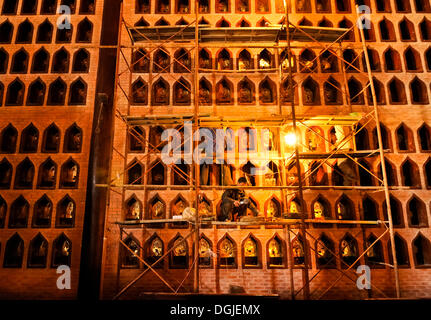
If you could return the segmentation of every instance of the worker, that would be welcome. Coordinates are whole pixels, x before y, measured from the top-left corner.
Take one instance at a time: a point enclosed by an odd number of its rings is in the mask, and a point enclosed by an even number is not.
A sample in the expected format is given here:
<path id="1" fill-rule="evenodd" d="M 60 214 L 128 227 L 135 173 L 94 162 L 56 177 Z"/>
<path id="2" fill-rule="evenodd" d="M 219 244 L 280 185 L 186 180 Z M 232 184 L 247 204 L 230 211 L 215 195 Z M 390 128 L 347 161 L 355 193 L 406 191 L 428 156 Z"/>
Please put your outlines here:
<path id="1" fill-rule="evenodd" d="M 243 187 L 247 185 L 247 181 L 245 177 L 241 177 L 238 181 L 238 188 L 227 189 L 222 196 L 222 201 L 220 213 L 218 217 L 218 221 L 238 221 L 240 217 L 246 215 L 247 209 L 248 208 L 253 212 L 254 216 L 258 216 L 259 212 L 256 208 L 252 202 L 246 195 Z"/>

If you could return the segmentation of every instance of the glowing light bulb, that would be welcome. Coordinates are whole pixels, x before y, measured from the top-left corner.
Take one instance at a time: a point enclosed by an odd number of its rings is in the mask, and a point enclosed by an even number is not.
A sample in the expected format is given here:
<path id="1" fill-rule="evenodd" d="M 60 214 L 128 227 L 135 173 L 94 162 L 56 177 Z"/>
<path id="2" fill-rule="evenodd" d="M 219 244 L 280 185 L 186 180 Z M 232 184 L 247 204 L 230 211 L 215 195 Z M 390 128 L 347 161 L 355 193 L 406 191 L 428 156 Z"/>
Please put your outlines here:
<path id="1" fill-rule="evenodd" d="M 297 140 L 296 134 L 292 132 L 287 133 L 284 137 L 285 143 L 290 146 L 294 146 L 296 144 Z"/>

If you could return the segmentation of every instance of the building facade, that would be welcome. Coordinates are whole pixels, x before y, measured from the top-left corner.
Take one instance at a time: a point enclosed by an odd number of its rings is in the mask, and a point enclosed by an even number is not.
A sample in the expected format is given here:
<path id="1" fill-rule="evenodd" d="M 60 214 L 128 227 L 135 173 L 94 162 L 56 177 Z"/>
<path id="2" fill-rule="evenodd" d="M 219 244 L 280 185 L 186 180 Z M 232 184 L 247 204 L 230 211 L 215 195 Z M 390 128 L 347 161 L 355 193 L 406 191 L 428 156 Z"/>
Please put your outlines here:
<path id="1" fill-rule="evenodd" d="M 170 219 L 181 214 L 195 202 L 192 164 L 168 165 L 162 161 L 162 131 L 175 127 L 185 136 L 181 121 L 169 124 L 167 120 L 192 115 L 198 98 L 199 113 L 222 119 L 217 127 L 234 136 L 234 164 L 200 166 L 199 181 L 202 186 L 199 210 L 207 216 L 219 216 L 223 190 L 243 176 L 251 187 L 246 191 L 264 219 L 291 218 L 302 209 L 310 219 L 374 221 L 387 221 L 379 155 L 355 156 L 356 162 L 334 157 L 324 161 L 336 149 L 357 153 L 378 149 L 376 122 L 366 115 L 372 110 L 373 104 L 359 30 L 355 28 L 329 51 L 328 42 L 292 41 L 292 60 L 287 59 L 286 42 L 243 45 L 233 41 L 199 43 L 197 80 L 194 70 L 196 56 L 193 41 L 131 41 L 129 31 L 147 27 L 187 26 L 195 20 L 195 3 L 188 0 L 126 0 L 118 11 L 103 1 L 62 1 L 76 10 L 71 15 L 72 30 L 62 32 L 54 26 L 61 15 L 51 12 L 60 1 L 3 1 L 0 24 L 2 97 L 0 126 L 0 221 L 1 297 L 76 298 L 79 286 L 84 289 L 92 281 L 99 298 L 109 299 L 146 269 L 143 260 L 150 264 L 178 245 L 154 270 L 179 292 L 193 291 L 192 265 L 199 262 L 199 292 L 211 294 L 231 293 L 236 290 L 248 294 L 290 296 L 292 280 L 297 291 L 303 287 L 304 262 L 308 260 L 309 283 L 311 298 L 353 299 L 395 297 L 395 283 L 389 237 L 383 224 L 308 223 L 306 247 L 297 226 L 290 230 L 278 225 L 243 226 L 201 225 L 198 260 L 193 253 L 193 236 L 180 243 L 193 228 L 187 223 L 162 222 L 144 225 L 132 224 L 137 220 Z M 431 296 L 430 192 L 431 180 L 431 124 L 429 108 L 431 59 L 431 8 L 428 0 L 372 0 L 357 2 L 350 0 L 291 1 L 289 20 L 296 26 L 324 28 L 351 28 L 358 20 L 354 4 L 370 7 L 369 28 L 364 31 L 379 112 L 393 218 L 401 297 L 418 298 Z M 198 17 L 201 28 L 249 28 L 251 33 L 283 24 L 286 17 L 283 0 L 201 0 Z M 296 191 L 280 186 L 299 184 L 292 149 L 282 140 L 290 126 L 260 124 L 257 119 L 291 117 L 290 102 L 294 98 L 298 119 L 321 119 L 298 127 L 298 147 L 309 158 L 299 161 L 305 190 L 302 204 Z M 166 292 L 170 289 L 150 270 L 122 296 L 127 299 L 143 298 L 147 292 Z M 357 290 L 354 266 L 329 292 L 325 290 L 360 256 L 359 263 L 371 266 L 372 290 Z M 104 33 L 119 39 L 110 60 L 116 62 L 116 76 L 111 78 L 101 75 Z M 72 290 L 57 290 L 56 266 L 69 263 L 72 273 Z M 108 95 L 107 108 L 101 108 L 97 96 L 108 81 L 116 91 Z M 106 161 L 91 162 L 101 144 L 105 147 Z M 121 24 L 113 31 L 107 29 L 109 11 Z M 294 96 L 288 91 L 288 64 L 293 70 Z M 158 120 L 135 124 L 127 119 L 159 116 Z M 120 235 L 119 221 L 131 222 Z M 253 174 L 253 168 L 267 166 L 265 173 Z M 264 148 L 269 148 L 270 162 L 263 160 Z M 269 143 L 265 146 L 264 129 L 269 129 Z M 196 81 L 200 84 L 197 97 L 193 93 Z M 363 252 L 378 239 L 372 251 Z M 252 155 L 241 163 L 241 154 Z"/>

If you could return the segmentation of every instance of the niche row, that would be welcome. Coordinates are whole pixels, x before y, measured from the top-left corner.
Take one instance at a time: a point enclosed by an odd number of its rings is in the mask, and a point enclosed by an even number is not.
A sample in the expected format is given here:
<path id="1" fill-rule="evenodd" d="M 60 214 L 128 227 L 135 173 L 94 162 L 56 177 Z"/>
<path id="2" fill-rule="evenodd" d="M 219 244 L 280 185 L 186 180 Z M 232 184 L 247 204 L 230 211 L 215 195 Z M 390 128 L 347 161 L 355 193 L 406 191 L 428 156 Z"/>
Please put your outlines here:
<path id="1" fill-rule="evenodd" d="M 29 202 L 21 195 L 10 204 L 8 220 L 6 224 L 6 220 L 8 209 L 8 204 L 0 195 L 0 227 L 3 228 L 7 225 L 7 227 L 12 229 L 19 228 L 27 228 L 29 224 L 30 213 L 31 209 Z M 32 228 L 51 228 L 51 221 L 54 215 L 54 206 L 52 200 L 45 194 L 33 204 L 33 213 L 30 224 Z M 68 195 L 66 195 L 56 205 L 55 228 L 70 228 L 75 226 L 76 204 L 74 200 Z"/>
<path id="2" fill-rule="evenodd" d="M 272 129 L 268 128 L 263 128 L 260 130 L 250 127 L 246 127 L 236 130 L 229 128 L 225 129 L 226 135 L 226 142 L 229 141 L 235 142 L 238 135 L 238 143 L 242 144 L 236 151 L 230 143 L 225 145 L 225 151 L 239 152 L 250 151 L 254 152 L 273 151 L 279 150 L 280 144 L 278 137 Z M 350 134 L 350 128 L 339 126 L 333 126 L 326 130 L 318 126 L 312 126 L 306 130 L 297 132 L 297 140 L 301 142 L 299 149 L 302 152 L 329 152 L 348 135 Z M 127 145 L 127 149 L 130 153 L 157 152 L 161 152 L 166 144 L 161 138 L 163 132 L 168 129 L 162 126 L 149 127 L 148 142 L 146 139 L 146 130 L 141 126 L 133 126 L 128 130 Z M 400 153 L 412 153 L 416 152 L 415 141 L 413 130 L 402 122 L 394 131 L 395 135 L 395 149 L 392 140 L 392 133 L 382 122 L 380 125 L 382 136 L 383 149 L 387 149 L 391 154 L 396 149 Z M 356 150 L 374 150 L 378 149 L 377 128 L 363 127 L 360 123 L 356 128 L 355 133 L 355 138 Z M 417 139 L 419 147 L 418 151 L 427 153 L 431 151 L 431 127 L 424 122 L 420 127 L 416 129 Z M 216 138 L 216 128 L 206 128 L 212 134 L 207 138 L 213 142 Z M 184 131 L 182 127 L 177 127 L 182 139 L 184 141 Z M 267 141 L 261 140 L 264 133 Z M 214 153 L 218 150 L 214 149 Z"/>
<path id="3" fill-rule="evenodd" d="M 17 165 L 15 172 L 15 177 L 13 187 L 16 189 L 33 189 L 35 174 L 35 167 L 31 160 L 27 157 Z M 38 189 L 55 189 L 57 184 L 57 177 L 58 165 L 49 157 L 39 166 L 36 187 Z M 60 169 L 59 188 L 78 188 L 79 176 L 79 164 L 70 157 L 66 162 L 64 162 Z M 0 163 L 0 189 L 10 189 L 11 187 L 13 175 L 13 167 L 5 157 Z"/>
<path id="4" fill-rule="evenodd" d="M 32 62 L 30 65 L 30 54 L 23 48 L 14 53 L 9 66 L 9 54 L 4 49 L 0 49 L 0 73 L 6 74 L 9 68 L 9 74 L 25 74 L 29 72 L 29 65 L 30 67 L 30 73 L 48 73 L 50 65 L 50 54 L 43 46 L 33 54 Z M 52 63 L 50 71 L 52 73 L 69 73 L 70 69 L 70 53 L 65 48 L 61 48 L 53 54 Z M 72 73 L 88 73 L 90 64 L 90 53 L 85 49 L 79 49 L 73 54 Z"/>
<path id="5" fill-rule="evenodd" d="M 414 25 L 411 21 L 404 17 L 398 24 L 398 37 L 402 42 L 409 41 L 414 42 L 418 41 L 415 30 Z M 384 16 L 383 19 L 377 23 L 381 42 L 393 42 L 397 41 L 397 36 L 392 22 Z M 431 41 L 431 21 L 424 17 L 418 26 L 420 37 L 420 41 Z M 253 27 L 247 19 L 243 17 L 234 25 L 223 17 L 215 23 L 216 27 L 228 28 L 232 26 L 238 27 Z M 378 41 L 376 37 L 374 25 L 371 21 L 366 20 L 370 27 L 364 30 L 364 36 L 366 41 L 370 42 L 374 42 Z M 333 23 L 324 16 L 317 24 L 318 27 L 325 27 L 327 28 L 334 27 Z M 338 24 L 338 28 L 345 28 L 349 29 L 353 26 L 352 22 L 346 18 L 343 18 Z M 345 35 L 343 40 L 348 42 L 355 41 L 355 35 L 353 30 L 351 30 Z M 263 17 L 256 23 L 256 27 L 265 27 L 271 25 L 269 21 Z M 149 23 L 142 17 L 135 23 L 135 27 L 142 27 L 149 26 Z M 167 26 L 171 24 L 163 17 L 155 22 L 155 26 Z M 313 26 L 312 22 L 304 17 L 297 24 L 300 26 Z M 190 23 L 183 18 L 182 18 L 176 22 L 175 25 L 187 25 Z M 198 24 L 202 25 L 210 25 L 210 23 L 202 17 Z M 285 18 L 282 18 L 277 24 L 283 24 Z"/>
<path id="6" fill-rule="evenodd" d="M 322 194 L 318 194 L 310 203 L 309 208 L 305 201 L 302 205 L 296 196 L 290 199 L 285 210 L 288 213 L 283 213 L 282 202 L 274 195 L 268 198 L 262 206 L 251 195 L 250 198 L 256 208 L 262 207 L 262 213 L 267 219 L 284 217 L 285 218 L 292 218 L 297 217 L 299 212 L 302 212 L 301 208 L 306 208 L 310 218 L 328 220 L 362 220 L 373 221 L 382 220 L 387 221 L 386 200 L 379 204 L 372 196 L 366 194 L 355 204 L 347 195 L 342 194 L 335 200 L 333 204 Z M 177 216 L 181 216 L 185 208 L 189 207 L 189 202 L 179 193 L 169 204 L 169 213 L 166 203 L 159 194 L 155 195 L 148 201 L 144 216 L 144 209 L 143 204 L 134 193 L 125 201 L 125 220 L 139 220 L 144 219 L 148 220 L 167 219 Z M 394 226 L 398 228 L 405 228 L 404 216 L 407 216 L 408 227 L 413 228 L 428 228 L 427 206 L 417 195 L 413 194 L 407 202 L 405 208 L 406 215 L 404 212 L 403 206 L 399 200 L 391 194 L 390 198 L 391 210 Z M 207 198 L 205 194 L 202 194 L 199 200 L 199 209 L 200 215 L 207 216 L 215 216 L 220 214 L 221 206 L 221 201 L 213 208 L 213 202 Z M 187 223 L 181 222 L 168 224 L 170 228 L 180 228 L 187 227 Z M 314 228 L 325 228 L 334 227 L 331 223 L 313 225 Z M 164 223 L 156 223 L 151 227 L 156 228 L 164 228 Z M 354 224 L 341 226 L 346 228 L 354 226 Z"/>
<path id="7" fill-rule="evenodd" d="M 70 22 L 70 26 L 65 26 L 63 29 L 57 28 L 47 19 L 37 27 L 36 36 L 34 40 L 34 27 L 29 18 L 20 23 L 17 28 L 14 43 L 17 44 L 44 43 L 49 44 L 53 42 L 54 30 L 56 30 L 55 43 L 71 43 L 73 34 L 74 26 Z M 84 18 L 77 26 L 75 40 L 76 43 L 88 43 L 92 42 L 93 32 L 93 24 L 88 18 Z M 8 44 L 12 43 L 14 31 L 14 25 L 7 18 L 0 26 L 0 44 Z"/>
<path id="8" fill-rule="evenodd" d="M 351 160 L 339 161 L 317 161 L 301 162 L 301 180 L 305 186 L 325 186 L 329 188 L 335 186 L 380 186 L 380 182 L 372 174 L 382 179 L 381 166 L 379 162 L 372 164 L 361 158 L 358 165 Z M 200 185 L 226 186 L 234 185 L 238 177 L 246 177 L 249 186 L 282 186 L 282 174 L 278 165 L 271 160 L 265 166 L 256 165 L 249 161 L 239 168 L 235 168 L 233 165 L 207 164 L 200 165 Z M 153 186 L 162 185 L 169 185 L 186 186 L 190 185 L 190 179 L 191 167 L 187 164 L 175 164 L 169 170 L 159 158 L 150 164 L 150 169 L 147 175 L 147 185 Z M 414 189 L 424 188 L 421 182 L 421 176 L 418 164 L 408 157 L 399 165 L 401 181 L 397 178 L 397 166 L 385 158 L 387 180 L 389 187 L 404 186 Z M 144 165 L 135 159 L 128 165 L 125 183 L 129 185 L 144 185 Z M 287 185 L 298 185 L 298 177 L 295 162 L 291 161 L 283 168 L 286 172 L 285 179 Z M 426 189 L 431 189 L 431 157 L 423 165 L 423 171 Z M 263 174 L 255 174 L 258 170 L 266 172 Z"/>
<path id="9" fill-rule="evenodd" d="M 45 237 L 39 232 L 30 242 L 28 248 L 25 248 L 24 241 L 18 233 L 16 233 L 7 240 L 4 251 L 3 268 L 22 268 L 25 255 L 23 250 L 28 249 L 27 262 L 27 268 L 46 268 L 49 248 L 49 244 Z M 72 242 L 63 232 L 53 242 L 51 248 L 51 260 L 50 264 L 51 268 L 55 268 L 61 265 L 71 266 Z"/>
<path id="10" fill-rule="evenodd" d="M 71 14 L 75 14 L 77 11 L 80 14 L 94 14 L 95 10 L 95 0 L 80 0 L 79 12 L 76 10 L 78 1 L 76 0 L 42 0 L 42 5 L 41 3 L 39 14 L 43 15 L 46 14 L 56 14 L 57 10 L 60 5 L 68 6 Z M 38 4 L 39 0 L 5 0 L 2 9 L 2 15 L 16 15 L 18 11 L 18 8 L 20 8 L 19 15 L 32 15 L 37 13 Z M 18 6 L 21 1 L 21 7 Z"/>
<path id="11" fill-rule="evenodd" d="M 341 71 L 339 59 L 332 51 L 326 50 L 320 53 L 318 58 L 314 50 L 308 48 L 303 50 L 296 56 L 292 53 L 291 60 L 289 64 L 287 51 L 283 50 L 278 59 L 271 51 L 264 49 L 255 56 L 247 49 L 238 50 L 235 54 L 227 49 L 220 49 L 213 60 L 211 51 L 204 48 L 199 51 L 199 67 L 201 72 L 210 72 L 215 68 L 219 70 L 237 70 L 245 72 L 250 72 L 264 70 L 268 72 L 274 72 L 278 70 L 274 67 L 280 64 L 285 72 L 291 64 L 293 72 L 308 73 L 337 73 Z M 382 54 L 383 64 L 376 49 L 368 48 L 371 71 L 376 72 L 403 72 L 402 61 L 399 51 L 389 46 Z M 366 71 L 366 66 L 364 54 L 360 59 L 354 49 L 344 49 L 341 56 L 344 60 L 344 70 L 348 73 L 356 73 L 362 70 Z M 154 52 L 152 60 L 152 72 L 159 73 L 171 73 L 171 54 L 167 49 L 161 48 Z M 191 73 L 191 55 L 183 47 L 173 52 L 173 73 Z M 419 52 L 410 46 L 403 51 L 404 70 L 408 72 L 423 72 L 424 70 Z M 150 60 L 147 50 L 139 49 L 132 55 L 132 64 L 134 73 L 150 73 Z M 431 47 L 425 51 L 424 57 L 427 71 L 431 71 Z"/>
<path id="12" fill-rule="evenodd" d="M 202 234 L 199 241 L 199 267 L 213 268 L 215 263 L 220 268 L 266 268 L 287 268 L 288 253 L 285 241 L 277 233 L 264 244 L 251 232 L 239 246 L 227 232 L 214 246 L 209 238 Z M 137 256 L 144 260 L 154 268 L 159 269 L 169 268 L 174 269 L 189 268 L 193 258 L 189 242 L 182 237 L 179 233 L 165 245 L 162 239 L 155 233 L 142 244 L 131 234 L 123 241 L 132 252 L 121 246 L 121 268 L 146 268 Z M 312 244 L 307 240 L 308 251 L 304 250 L 304 242 L 300 235 L 296 237 L 291 241 L 293 263 L 294 267 L 304 267 L 307 255 L 308 268 L 324 269 L 341 267 L 345 269 L 352 265 L 359 257 L 362 252 L 359 242 L 348 232 L 337 242 L 324 233 L 319 236 Z M 386 259 L 392 264 L 390 241 L 386 243 L 386 254 L 382 240 L 377 240 L 377 236 L 372 233 L 363 241 L 364 249 L 376 241 L 375 245 L 364 255 L 363 261 L 372 268 L 385 268 Z M 411 249 L 415 267 L 431 267 L 431 242 L 419 232 L 411 243 Z M 406 241 L 396 233 L 395 238 L 395 247 L 398 265 L 406 268 L 410 267 L 409 249 Z M 168 264 L 163 260 L 158 261 L 165 253 L 165 251 L 175 247 L 168 256 Z M 340 262 L 336 259 L 335 254 L 340 258 Z M 357 261 L 356 266 L 362 263 Z"/>
<path id="13" fill-rule="evenodd" d="M 256 84 L 246 76 L 235 85 L 227 76 L 223 76 L 215 85 L 213 90 L 213 84 L 205 77 L 200 78 L 198 97 L 200 105 L 232 105 L 236 104 L 243 105 L 256 105 L 258 101 L 260 105 L 269 105 L 276 104 L 278 100 L 277 91 L 277 84 L 267 76 L 257 84 Z M 170 105 L 185 106 L 191 105 L 192 94 L 190 82 L 182 77 L 173 84 L 171 93 L 171 85 L 163 77 L 159 77 L 152 85 L 150 101 L 148 84 L 142 77 L 138 77 L 132 84 L 130 92 L 130 101 L 132 105 L 146 105 L 150 104 L 154 106 Z M 293 82 L 295 99 L 295 103 L 309 106 L 314 105 L 318 106 L 325 105 L 344 105 L 341 83 L 330 75 L 324 83 L 314 80 L 312 76 L 308 76 L 299 84 Z M 408 104 L 406 89 L 403 81 L 394 76 L 385 85 L 373 76 L 377 104 L 384 104 L 403 105 Z M 352 75 L 347 82 L 350 103 L 355 105 L 373 104 L 371 89 L 368 81 L 362 83 Z M 420 104 L 424 105 L 429 103 L 428 86 L 419 77 L 415 77 L 407 84 L 410 92 L 410 104 Z M 284 106 L 292 101 L 291 92 L 289 88 L 289 78 L 287 77 L 281 83 L 279 88 L 281 102 Z M 368 87 L 364 91 L 364 86 Z"/>
<path id="14" fill-rule="evenodd" d="M 51 123 L 43 132 L 41 151 L 43 153 L 59 153 L 61 142 L 61 131 L 55 123 Z M 34 153 L 38 152 L 39 140 L 39 131 L 31 122 L 27 127 L 22 130 L 20 139 L 19 148 L 19 153 Z M 75 123 L 65 130 L 63 149 L 63 153 L 77 153 L 81 152 L 82 144 L 82 129 Z M 10 123 L 0 131 L 0 153 L 6 153 L 10 154 L 15 153 L 18 142 L 18 130 Z"/>
<path id="15" fill-rule="evenodd" d="M 70 83 L 69 90 L 66 82 L 60 77 L 50 83 L 48 87 L 43 80 L 39 77 L 28 85 L 27 96 L 26 95 L 26 86 L 22 80 L 18 77 L 8 84 L 4 104 L 6 106 L 23 106 L 25 101 L 25 105 L 30 106 L 40 106 L 44 105 L 57 106 L 65 105 L 67 97 L 67 103 L 69 106 L 80 105 L 85 105 L 87 98 L 87 83 L 80 77 Z M 2 106 L 3 98 L 5 89 L 4 85 L 0 81 L 0 106 Z"/>
<path id="16" fill-rule="evenodd" d="M 312 1 L 302 0 L 297 0 L 292 2 L 296 13 L 311 13 L 314 9 L 316 13 L 354 13 L 354 4 L 367 5 L 371 9 L 370 0 L 358 0 L 354 1 L 346 0 L 339 0 L 335 1 L 335 8 L 331 8 L 331 0 L 316 0 Z M 176 14 L 187 14 L 192 13 L 189 0 L 177 0 L 173 1 L 167 0 L 156 0 L 153 2 L 150 0 L 135 0 L 135 13 Z M 248 14 L 252 13 L 251 0 L 215 0 L 214 9 L 210 0 L 198 0 L 198 7 L 199 13 L 211 13 L 215 8 L 215 13 L 233 13 Z M 285 13 L 284 2 L 280 0 L 274 0 L 274 8 L 272 8 L 272 4 L 270 0 L 255 0 L 254 13 L 270 13 L 273 9 L 277 13 Z M 412 13 L 412 7 L 409 0 L 396 0 L 394 9 L 400 13 Z M 376 12 L 392 12 L 391 5 L 389 0 L 374 0 L 374 5 Z M 424 13 L 431 12 L 429 0 L 415 0 L 414 3 L 416 13 Z M 152 4 L 154 7 L 153 11 L 151 8 Z M 232 5 L 235 5 L 235 9 L 233 9 Z"/>

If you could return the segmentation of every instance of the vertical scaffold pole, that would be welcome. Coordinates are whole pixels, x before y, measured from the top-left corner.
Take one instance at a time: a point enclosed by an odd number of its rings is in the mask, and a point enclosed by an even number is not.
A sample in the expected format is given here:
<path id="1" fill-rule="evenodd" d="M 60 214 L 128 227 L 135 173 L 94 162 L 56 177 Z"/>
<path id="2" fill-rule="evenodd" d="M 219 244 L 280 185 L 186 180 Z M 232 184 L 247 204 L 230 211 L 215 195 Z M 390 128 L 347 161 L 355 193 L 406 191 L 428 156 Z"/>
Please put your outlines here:
<path id="1" fill-rule="evenodd" d="M 298 196 L 300 204 L 300 212 L 301 216 L 300 233 L 303 242 L 304 260 L 304 268 L 302 269 L 304 293 L 303 297 L 307 300 L 310 298 L 309 285 L 308 264 L 309 266 L 308 251 L 308 247 L 306 238 L 305 225 L 306 211 L 303 199 L 303 189 L 301 173 L 299 152 L 298 143 L 295 143 L 295 159 L 298 178 Z M 288 64 L 289 78 L 288 80 L 289 92 L 291 103 L 292 129 L 295 135 L 297 135 L 297 131 L 295 107 L 295 101 L 293 83 L 292 60 L 289 18 L 289 14 L 290 0 L 289 3 L 289 7 L 287 0 L 284 0 L 285 12 L 285 20 L 287 44 L 288 56 Z"/>
<path id="2" fill-rule="evenodd" d="M 194 274 L 193 289 L 195 293 L 199 293 L 199 241 L 200 237 L 199 232 L 199 198 L 200 176 L 200 167 L 196 160 L 199 159 L 193 159 L 194 166 L 195 192 L 195 199 L 196 209 L 194 225 L 195 230 L 194 245 Z M 194 128 L 192 138 L 199 128 L 199 123 L 198 125 L 199 117 L 199 69 L 199 31 L 198 10 L 199 12 L 198 4 L 198 0 L 195 0 L 195 35 L 194 66 L 194 117 L 193 126 Z M 193 151 L 197 149 L 198 141 L 193 141 L 194 145 Z"/>
<path id="3" fill-rule="evenodd" d="M 380 124 L 378 112 L 377 102 L 375 89 L 371 71 L 370 64 L 367 47 L 365 41 L 362 19 L 360 22 L 358 14 L 358 7 L 356 4 L 356 12 L 358 17 L 357 21 L 360 34 L 367 70 L 371 91 L 373 103 L 376 125 L 379 148 L 379 152 L 383 179 L 387 213 L 389 224 L 389 231 L 390 237 L 391 249 L 393 260 L 394 273 L 396 290 L 396 297 L 400 299 L 400 290 L 399 281 L 398 266 L 395 247 L 395 243 L 393 225 L 393 221 L 391 212 L 390 195 L 388 186 L 386 169 Z"/>

